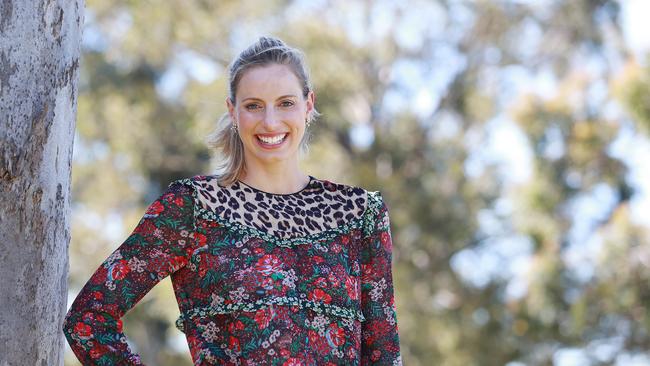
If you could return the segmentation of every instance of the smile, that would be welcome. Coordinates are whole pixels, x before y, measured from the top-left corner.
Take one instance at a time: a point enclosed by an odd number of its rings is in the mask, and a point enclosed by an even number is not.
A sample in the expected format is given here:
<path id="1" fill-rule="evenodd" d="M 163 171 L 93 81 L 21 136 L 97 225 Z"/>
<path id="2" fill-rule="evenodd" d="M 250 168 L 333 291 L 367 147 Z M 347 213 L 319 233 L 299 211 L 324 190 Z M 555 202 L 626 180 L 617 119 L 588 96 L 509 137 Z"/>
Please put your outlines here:
<path id="1" fill-rule="evenodd" d="M 289 134 L 285 133 L 283 134 L 277 135 L 270 137 L 263 136 L 257 135 L 256 136 L 259 141 L 266 145 L 278 145 L 282 143 L 287 135 Z"/>

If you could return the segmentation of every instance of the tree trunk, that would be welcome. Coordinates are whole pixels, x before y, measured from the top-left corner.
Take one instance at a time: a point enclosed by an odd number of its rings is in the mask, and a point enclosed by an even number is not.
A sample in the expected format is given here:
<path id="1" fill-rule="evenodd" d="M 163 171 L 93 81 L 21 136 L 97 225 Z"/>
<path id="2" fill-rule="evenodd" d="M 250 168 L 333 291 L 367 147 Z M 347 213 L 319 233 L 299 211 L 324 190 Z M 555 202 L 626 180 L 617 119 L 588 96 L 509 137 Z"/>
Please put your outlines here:
<path id="1" fill-rule="evenodd" d="M 67 305 L 68 246 L 70 239 L 70 186 L 73 143 L 77 105 L 77 87 L 84 0 L 1 0 L 0 5 L 0 280 L 0 366 L 17 365 L 63 365 L 64 338 L 61 328 Z"/>

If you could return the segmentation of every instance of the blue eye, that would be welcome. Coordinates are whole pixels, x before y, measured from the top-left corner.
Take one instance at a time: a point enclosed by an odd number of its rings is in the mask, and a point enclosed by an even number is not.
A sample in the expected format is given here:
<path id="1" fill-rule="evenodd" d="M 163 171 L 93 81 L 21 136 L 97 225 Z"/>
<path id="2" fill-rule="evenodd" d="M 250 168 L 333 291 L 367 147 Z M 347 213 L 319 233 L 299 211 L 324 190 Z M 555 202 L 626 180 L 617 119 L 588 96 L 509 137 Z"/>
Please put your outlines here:
<path id="1" fill-rule="evenodd" d="M 245 108 L 248 110 L 253 110 L 258 109 L 259 105 L 257 104 L 250 104 L 245 106 Z"/>
<path id="2" fill-rule="evenodd" d="M 289 107 L 294 105 L 294 102 L 290 101 L 286 100 L 288 101 L 284 101 L 280 104 L 284 107 Z"/>

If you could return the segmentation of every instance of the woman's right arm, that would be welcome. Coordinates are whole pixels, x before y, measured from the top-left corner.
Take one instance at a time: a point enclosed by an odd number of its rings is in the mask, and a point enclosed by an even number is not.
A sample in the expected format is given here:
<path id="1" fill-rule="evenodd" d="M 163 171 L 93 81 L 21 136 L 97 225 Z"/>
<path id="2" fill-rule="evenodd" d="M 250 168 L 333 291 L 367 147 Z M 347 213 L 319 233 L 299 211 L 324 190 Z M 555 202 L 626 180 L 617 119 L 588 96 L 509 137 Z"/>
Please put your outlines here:
<path id="1" fill-rule="evenodd" d="M 121 317 L 138 302 L 157 283 L 175 271 L 186 265 L 194 247 L 194 223 L 192 189 L 177 181 L 171 183 L 165 192 L 153 202 L 130 235 L 99 267 L 84 286 L 70 307 L 63 324 L 63 331 L 74 353 L 83 365 L 142 365 L 140 357 L 131 351 L 122 329 Z"/>

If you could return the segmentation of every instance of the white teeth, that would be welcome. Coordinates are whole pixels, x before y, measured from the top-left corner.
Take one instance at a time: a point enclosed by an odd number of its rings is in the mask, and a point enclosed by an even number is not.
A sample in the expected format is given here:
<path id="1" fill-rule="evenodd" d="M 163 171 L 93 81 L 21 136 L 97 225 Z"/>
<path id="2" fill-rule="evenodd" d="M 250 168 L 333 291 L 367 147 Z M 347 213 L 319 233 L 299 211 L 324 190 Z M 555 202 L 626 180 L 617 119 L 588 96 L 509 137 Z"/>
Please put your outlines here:
<path id="1" fill-rule="evenodd" d="M 282 141 L 286 136 L 286 134 L 282 134 L 284 135 L 280 135 L 270 138 L 260 136 L 256 136 L 263 142 L 269 144 L 276 144 Z"/>

